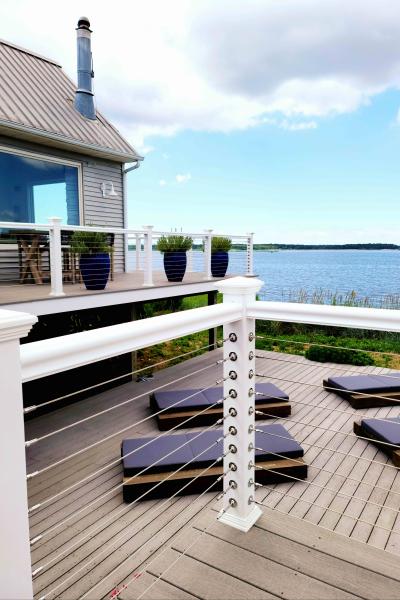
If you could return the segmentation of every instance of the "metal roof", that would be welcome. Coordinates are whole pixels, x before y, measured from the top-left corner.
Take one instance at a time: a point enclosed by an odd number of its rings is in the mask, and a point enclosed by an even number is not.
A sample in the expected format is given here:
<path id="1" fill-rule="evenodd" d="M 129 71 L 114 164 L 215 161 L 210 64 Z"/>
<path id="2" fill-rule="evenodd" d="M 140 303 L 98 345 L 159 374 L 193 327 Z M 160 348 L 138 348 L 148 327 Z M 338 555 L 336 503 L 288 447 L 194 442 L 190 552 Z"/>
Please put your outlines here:
<path id="1" fill-rule="evenodd" d="M 6 134 L 97 156 L 103 156 L 116 161 L 127 162 L 142 158 L 111 124 L 96 110 L 97 120 L 86 120 L 74 107 L 74 101 L 76 86 L 56 62 L 4 41 L 0 40 L 0 131 Z"/>

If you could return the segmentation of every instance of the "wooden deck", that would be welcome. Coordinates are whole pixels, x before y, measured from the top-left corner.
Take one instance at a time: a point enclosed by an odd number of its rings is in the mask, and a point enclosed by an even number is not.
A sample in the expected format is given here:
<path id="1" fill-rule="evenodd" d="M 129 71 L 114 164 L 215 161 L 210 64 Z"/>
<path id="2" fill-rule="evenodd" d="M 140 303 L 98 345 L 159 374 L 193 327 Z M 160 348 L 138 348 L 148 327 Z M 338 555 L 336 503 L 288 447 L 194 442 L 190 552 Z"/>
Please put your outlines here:
<path id="1" fill-rule="evenodd" d="M 176 384 L 175 379 L 215 362 L 219 355 L 218 350 L 156 373 L 152 381 L 128 384 L 27 422 L 27 439 L 38 437 L 141 394 L 146 394 L 123 406 L 33 445 L 28 451 L 28 472 L 37 471 L 97 441 L 102 443 L 29 481 L 29 506 L 34 505 L 63 490 L 98 470 L 98 474 L 33 512 L 31 519 L 31 537 L 50 531 L 32 547 L 33 568 L 44 567 L 34 580 L 36 598 L 91 599 L 108 598 L 117 587 L 121 600 L 144 598 L 278 598 L 298 599 L 343 598 L 394 599 L 400 597 L 400 574 L 398 567 L 400 548 L 400 474 L 385 456 L 372 445 L 351 435 L 353 419 L 364 414 L 385 416 L 399 414 L 397 407 L 355 411 L 343 400 L 321 388 L 323 377 L 333 373 L 382 371 L 371 367 L 358 368 L 312 363 L 300 357 L 258 351 L 257 372 L 265 374 L 290 395 L 293 409 L 290 419 L 279 419 L 304 447 L 306 460 L 311 466 L 307 483 L 294 482 L 257 491 L 257 500 L 266 505 L 263 516 L 249 534 L 242 534 L 216 522 L 217 504 L 214 491 L 199 498 L 187 497 L 148 501 L 126 506 L 121 500 L 122 471 L 119 460 L 120 442 L 123 437 L 154 434 L 158 431 L 152 418 L 110 439 L 105 438 L 149 416 L 147 391 L 169 382 L 171 389 L 211 385 L 220 375 L 221 366 L 215 366 Z M 327 429 L 349 434 L 344 436 Z"/>
<path id="2" fill-rule="evenodd" d="M 88 291 L 83 283 L 75 283 L 65 282 L 63 287 L 66 297 L 75 297 L 85 295 L 95 295 L 108 293 L 142 289 L 144 276 L 142 271 L 136 271 L 131 273 L 116 273 L 113 281 L 109 280 L 105 290 L 97 291 Z M 36 301 L 50 298 L 51 287 L 49 283 L 45 283 L 41 285 L 33 284 L 20 284 L 17 282 L 8 283 L 0 282 L 0 305 L 5 304 Z M 181 284 L 168 281 L 163 271 L 155 271 L 153 274 L 154 287 L 176 286 Z M 200 272 L 185 273 L 183 284 L 188 284 L 201 282 L 205 281 L 204 277 L 204 273 Z"/>

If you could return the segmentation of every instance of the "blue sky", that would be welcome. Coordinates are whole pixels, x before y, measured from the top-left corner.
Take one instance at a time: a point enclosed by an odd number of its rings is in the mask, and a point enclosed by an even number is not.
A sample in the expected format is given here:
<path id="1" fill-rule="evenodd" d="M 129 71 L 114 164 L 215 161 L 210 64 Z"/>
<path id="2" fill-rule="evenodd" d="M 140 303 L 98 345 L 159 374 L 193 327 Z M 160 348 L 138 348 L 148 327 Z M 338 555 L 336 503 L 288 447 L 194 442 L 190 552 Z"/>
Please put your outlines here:
<path id="1" fill-rule="evenodd" d="M 225 233 L 256 232 L 257 241 L 292 243 L 400 242 L 398 225 L 400 218 L 400 170 L 399 165 L 400 143 L 400 126 L 395 122 L 400 102 L 400 91 L 392 90 L 375 96 L 369 104 L 349 113 L 318 120 L 316 128 L 290 131 L 266 124 L 230 133 L 184 132 L 171 137 L 149 139 L 154 149 L 147 154 L 141 168 L 129 175 L 130 223 L 154 224 L 157 229 L 177 227 L 197 231 L 210 227 Z M 177 183 L 175 174 L 190 175 L 185 181 Z"/>
<path id="2" fill-rule="evenodd" d="M 72 79 L 76 81 L 76 22 L 83 13 L 91 20 L 95 100 L 98 107 L 146 159 L 140 169 L 129 175 L 129 215 L 132 228 L 151 223 L 158 229 L 182 228 L 199 231 L 208 228 L 227 233 L 255 232 L 258 242 L 332 243 L 381 241 L 398 243 L 399 204 L 400 88 L 400 0 L 172 0 L 122 1 L 124 18 L 115 20 L 115 6 L 104 0 L 72 0 L 63 5 L 62 20 L 55 0 L 15 0 L 0 3 L 1 37 L 59 61 Z"/>

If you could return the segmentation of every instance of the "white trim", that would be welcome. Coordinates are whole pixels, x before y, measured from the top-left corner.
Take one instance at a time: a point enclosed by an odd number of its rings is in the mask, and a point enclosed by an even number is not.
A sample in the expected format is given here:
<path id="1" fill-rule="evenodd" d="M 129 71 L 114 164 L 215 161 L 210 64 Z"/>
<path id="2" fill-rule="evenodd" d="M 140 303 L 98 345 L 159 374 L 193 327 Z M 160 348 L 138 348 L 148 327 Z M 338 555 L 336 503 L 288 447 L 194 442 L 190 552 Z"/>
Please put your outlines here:
<path id="1" fill-rule="evenodd" d="M 292 303 L 256 301 L 247 304 L 247 316 L 251 318 L 273 321 L 278 321 L 341 327 L 387 331 L 400 332 L 400 310 L 323 305 Z"/>
<path id="2" fill-rule="evenodd" d="M 258 506 L 254 506 L 251 511 L 245 518 L 241 518 L 235 515 L 228 513 L 224 513 L 220 512 L 218 520 L 219 522 L 246 533 L 247 533 L 262 515 L 262 511 Z"/>
<path id="3" fill-rule="evenodd" d="M 160 343 L 237 320 L 241 315 L 241 308 L 235 304 L 227 303 L 197 308 L 189 310 L 101 328 L 30 343 L 22 345 L 20 349 L 22 376 L 22 381 L 29 381 L 88 364 Z"/>
<path id="4" fill-rule="evenodd" d="M 50 314 L 56 314 L 66 312 L 84 310 L 90 308 L 94 308 L 139 302 L 156 300 L 178 296 L 200 294 L 215 291 L 215 281 L 201 281 L 192 283 L 172 284 L 163 286 L 145 287 L 132 290 L 117 291 L 111 292 L 104 291 L 97 293 L 92 293 L 88 292 L 78 296 L 50 297 L 47 299 L 32 301 L 18 302 L 1 305 L 1 309 L 23 312 L 28 312 L 38 316 Z M 65 284 L 64 289 L 68 291 L 68 284 Z"/>
<path id="5" fill-rule="evenodd" d="M 0 152 L 34 159 L 61 165 L 66 166 L 71 166 L 77 168 L 78 172 L 78 186 L 79 218 L 79 225 L 83 225 L 84 223 L 83 219 L 84 215 L 83 188 L 83 175 L 82 162 L 70 160 L 71 159 L 63 159 L 38 152 L 17 149 L 13 146 L 7 146 L 0 144 Z"/>
<path id="6" fill-rule="evenodd" d="M 42 144 L 44 139 L 48 146 L 54 145 L 54 147 L 71 151 L 80 152 L 89 156 L 93 156 L 103 158 L 120 163 L 127 163 L 144 160 L 140 155 L 132 154 L 112 149 L 81 141 L 62 135 L 37 129 L 2 119 L 0 119 L 0 134 L 15 138 Z"/>

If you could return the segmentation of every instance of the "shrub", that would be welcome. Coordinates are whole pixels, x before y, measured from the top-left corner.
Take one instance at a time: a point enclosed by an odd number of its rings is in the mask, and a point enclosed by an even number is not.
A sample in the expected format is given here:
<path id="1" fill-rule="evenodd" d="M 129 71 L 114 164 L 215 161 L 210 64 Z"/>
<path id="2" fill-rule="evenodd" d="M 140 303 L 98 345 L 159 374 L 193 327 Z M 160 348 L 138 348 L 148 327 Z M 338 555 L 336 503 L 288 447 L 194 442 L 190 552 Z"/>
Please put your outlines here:
<path id="1" fill-rule="evenodd" d="M 72 251 L 77 254 L 94 254 L 110 252 L 110 247 L 107 243 L 107 235 L 105 232 L 87 231 L 76 231 L 72 234 L 70 242 Z"/>
<path id="2" fill-rule="evenodd" d="M 213 253 L 220 251 L 229 252 L 230 249 L 231 251 L 232 246 L 232 242 L 230 238 L 216 236 L 212 238 L 211 247 L 212 254 Z"/>
<path id="3" fill-rule="evenodd" d="M 319 362 L 330 362 L 342 364 L 347 364 L 363 366 L 371 365 L 375 364 L 373 357 L 371 355 L 361 351 L 354 351 L 343 348 L 330 348 L 318 346 L 310 346 L 305 353 L 305 357 L 311 360 Z"/>
<path id="4" fill-rule="evenodd" d="M 157 250 L 163 253 L 169 252 L 186 251 L 191 249 L 193 242 L 192 238 L 186 236 L 172 235 L 167 236 L 163 236 L 158 240 L 157 245 Z"/>

